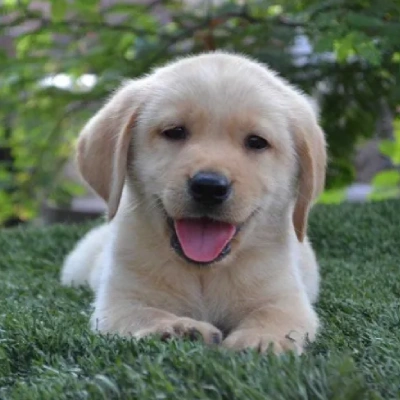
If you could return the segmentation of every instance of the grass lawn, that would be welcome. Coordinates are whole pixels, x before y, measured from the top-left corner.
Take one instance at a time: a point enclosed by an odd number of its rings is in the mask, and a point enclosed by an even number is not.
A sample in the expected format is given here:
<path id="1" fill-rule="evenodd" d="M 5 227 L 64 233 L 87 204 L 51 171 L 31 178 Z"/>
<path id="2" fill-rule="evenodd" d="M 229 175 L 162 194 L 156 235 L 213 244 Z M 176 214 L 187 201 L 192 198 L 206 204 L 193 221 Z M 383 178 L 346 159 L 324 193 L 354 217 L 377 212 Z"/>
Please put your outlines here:
<path id="1" fill-rule="evenodd" d="M 318 311 L 324 326 L 317 341 L 305 356 L 297 357 L 290 355 L 279 358 L 269 355 L 261 356 L 252 352 L 237 354 L 221 349 L 206 348 L 197 343 L 181 342 L 160 343 L 154 340 L 139 342 L 95 335 L 88 330 L 91 296 L 88 290 L 63 288 L 57 283 L 62 258 L 89 226 L 17 229 L 0 231 L 0 399 L 129 399 L 296 399 L 387 399 L 400 397 L 400 202 L 384 202 L 359 206 L 317 207 L 312 214 L 310 233 L 319 257 L 323 279 Z"/>

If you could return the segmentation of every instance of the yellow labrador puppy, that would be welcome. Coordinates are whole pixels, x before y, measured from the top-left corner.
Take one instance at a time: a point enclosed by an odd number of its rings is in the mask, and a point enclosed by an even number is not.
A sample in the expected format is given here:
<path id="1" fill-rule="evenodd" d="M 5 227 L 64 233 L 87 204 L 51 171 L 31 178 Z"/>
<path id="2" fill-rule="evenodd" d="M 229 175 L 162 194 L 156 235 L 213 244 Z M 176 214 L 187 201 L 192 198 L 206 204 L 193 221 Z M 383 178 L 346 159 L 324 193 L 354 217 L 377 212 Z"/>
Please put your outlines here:
<path id="1" fill-rule="evenodd" d="M 307 98 L 265 66 L 240 55 L 215 52 L 181 59 L 156 70 L 143 78 L 126 82 L 87 124 L 80 135 L 78 145 L 78 164 L 83 177 L 108 204 L 108 223 L 89 232 L 66 259 L 62 272 L 62 283 L 68 285 L 89 283 L 95 293 L 92 327 L 100 331 L 141 338 L 153 334 L 169 337 L 201 335 L 206 343 L 220 343 L 234 349 L 254 348 L 264 352 L 272 343 L 276 352 L 292 349 L 302 352 L 307 340 L 314 340 L 318 326 L 318 318 L 312 306 L 318 294 L 319 279 L 317 262 L 306 235 L 308 213 L 313 201 L 323 188 L 326 162 L 325 138 Z"/>

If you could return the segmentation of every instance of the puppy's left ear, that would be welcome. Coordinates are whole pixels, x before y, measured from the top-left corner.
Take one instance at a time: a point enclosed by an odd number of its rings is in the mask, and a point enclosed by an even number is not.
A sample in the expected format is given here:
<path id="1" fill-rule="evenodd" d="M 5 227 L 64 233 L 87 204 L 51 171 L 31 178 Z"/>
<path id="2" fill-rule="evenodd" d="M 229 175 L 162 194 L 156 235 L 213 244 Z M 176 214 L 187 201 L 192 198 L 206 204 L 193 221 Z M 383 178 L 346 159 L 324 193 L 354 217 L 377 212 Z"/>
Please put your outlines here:
<path id="1" fill-rule="evenodd" d="M 324 189 L 327 157 L 326 152 L 326 143 L 324 133 L 318 124 L 314 111 L 309 110 L 295 118 L 293 129 L 295 133 L 295 143 L 299 166 L 299 174 L 298 189 L 293 216 L 293 222 L 296 235 L 299 241 L 302 243 L 306 235 L 308 217 L 309 211 L 314 201 Z"/>
<path id="2" fill-rule="evenodd" d="M 112 219 L 117 211 L 125 182 L 129 150 L 132 137 L 132 129 L 135 123 L 139 99 L 141 92 L 141 86 L 140 81 L 130 81 L 120 88 L 86 125 L 80 134 L 77 146 L 77 160 L 80 172 L 84 179 L 91 187 L 108 205 L 108 218 Z"/>

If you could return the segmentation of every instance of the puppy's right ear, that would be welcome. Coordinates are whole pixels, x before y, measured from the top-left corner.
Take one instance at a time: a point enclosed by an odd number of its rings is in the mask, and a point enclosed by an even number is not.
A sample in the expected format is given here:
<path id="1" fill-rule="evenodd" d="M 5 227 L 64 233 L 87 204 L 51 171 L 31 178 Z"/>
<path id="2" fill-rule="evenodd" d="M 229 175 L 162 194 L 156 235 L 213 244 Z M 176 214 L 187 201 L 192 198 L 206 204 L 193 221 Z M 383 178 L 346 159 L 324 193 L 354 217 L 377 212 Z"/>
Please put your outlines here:
<path id="1" fill-rule="evenodd" d="M 326 149 L 326 142 L 324 133 L 320 127 L 314 114 L 310 112 L 306 113 L 298 112 L 294 124 L 295 140 L 297 153 L 299 164 L 299 181 L 297 197 L 293 214 L 293 222 L 298 241 L 303 242 L 306 234 L 308 215 L 312 205 L 324 188 L 327 158 Z"/>
<path id="2" fill-rule="evenodd" d="M 140 81 L 130 81 L 122 86 L 85 126 L 79 136 L 77 147 L 77 161 L 80 172 L 84 179 L 100 197 L 104 199 L 108 205 L 108 218 L 112 219 L 116 213 L 118 208 L 124 185 L 127 167 L 129 149 L 131 141 L 131 136 L 137 112 Z"/>

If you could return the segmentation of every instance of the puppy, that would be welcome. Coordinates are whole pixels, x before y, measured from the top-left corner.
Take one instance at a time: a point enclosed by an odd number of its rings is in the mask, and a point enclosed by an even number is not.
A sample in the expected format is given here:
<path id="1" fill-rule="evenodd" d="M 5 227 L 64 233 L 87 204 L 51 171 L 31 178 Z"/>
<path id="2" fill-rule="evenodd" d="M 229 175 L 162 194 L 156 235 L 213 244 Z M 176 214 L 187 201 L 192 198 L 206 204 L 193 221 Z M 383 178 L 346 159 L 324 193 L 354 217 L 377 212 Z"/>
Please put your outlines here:
<path id="1" fill-rule="evenodd" d="M 77 148 L 79 169 L 85 180 L 108 204 L 108 223 L 88 233 L 66 259 L 62 272 L 62 283 L 66 285 L 90 284 L 95 293 L 94 310 L 90 325 L 96 330 L 141 338 L 157 333 L 164 338 L 200 335 L 206 343 L 221 343 L 231 349 L 254 348 L 263 352 L 271 345 L 277 353 L 288 350 L 302 351 L 307 341 L 315 338 L 319 320 L 311 304 L 317 299 L 319 280 L 317 261 L 306 235 L 308 213 L 313 202 L 324 186 L 326 155 L 324 135 L 307 98 L 265 66 L 240 55 L 214 52 L 181 59 L 156 70 L 143 78 L 126 82 L 87 124 L 80 135 Z"/>

